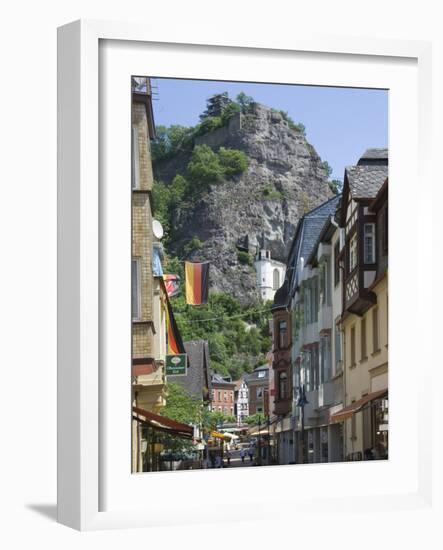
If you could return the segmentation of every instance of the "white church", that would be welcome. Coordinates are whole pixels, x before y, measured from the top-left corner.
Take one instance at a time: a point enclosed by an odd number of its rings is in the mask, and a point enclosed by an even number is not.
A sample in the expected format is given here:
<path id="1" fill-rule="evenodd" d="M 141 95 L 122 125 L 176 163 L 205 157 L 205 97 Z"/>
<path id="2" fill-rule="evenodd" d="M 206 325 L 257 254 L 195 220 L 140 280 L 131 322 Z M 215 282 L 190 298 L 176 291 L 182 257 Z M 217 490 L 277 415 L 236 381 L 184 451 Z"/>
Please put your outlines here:
<path id="1" fill-rule="evenodd" d="M 285 271 L 286 267 L 284 263 L 272 259 L 270 250 L 261 248 L 257 252 L 254 265 L 256 270 L 258 287 L 262 301 L 273 300 L 275 292 L 284 283 Z"/>

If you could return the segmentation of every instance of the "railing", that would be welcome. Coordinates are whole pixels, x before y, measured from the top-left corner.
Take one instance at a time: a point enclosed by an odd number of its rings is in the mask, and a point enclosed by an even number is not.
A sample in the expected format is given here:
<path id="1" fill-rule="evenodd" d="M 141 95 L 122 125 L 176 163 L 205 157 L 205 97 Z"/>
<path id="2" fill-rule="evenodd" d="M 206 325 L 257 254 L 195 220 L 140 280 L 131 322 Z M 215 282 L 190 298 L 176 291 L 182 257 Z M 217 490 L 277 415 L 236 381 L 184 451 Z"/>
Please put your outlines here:
<path id="1" fill-rule="evenodd" d="M 132 76 L 132 91 L 138 93 L 142 94 L 151 95 L 151 86 L 149 77 L 134 76 L 133 78 Z"/>

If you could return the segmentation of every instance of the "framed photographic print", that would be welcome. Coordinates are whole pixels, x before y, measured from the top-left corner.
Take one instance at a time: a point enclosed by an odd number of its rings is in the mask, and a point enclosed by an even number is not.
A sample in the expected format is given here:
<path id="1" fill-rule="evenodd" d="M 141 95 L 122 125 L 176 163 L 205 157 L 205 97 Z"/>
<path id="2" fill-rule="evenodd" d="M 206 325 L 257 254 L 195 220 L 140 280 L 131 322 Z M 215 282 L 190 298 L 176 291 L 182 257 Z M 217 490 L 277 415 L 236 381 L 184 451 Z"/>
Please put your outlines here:
<path id="1" fill-rule="evenodd" d="M 423 217 L 432 189 L 428 174 L 430 50 L 426 43 L 301 37 L 290 40 L 202 44 L 198 38 L 161 36 L 136 25 L 83 21 L 59 28 L 59 444 L 59 522 L 81 529 L 167 525 L 238 520 L 238 508 L 229 505 L 234 495 L 243 519 L 281 518 L 295 509 L 300 514 L 345 513 L 353 508 L 385 510 L 429 507 L 431 489 L 429 428 L 422 418 L 430 372 L 429 351 L 406 345 L 422 335 L 424 273 L 418 267 L 427 250 L 418 238 L 430 220 Z"/>

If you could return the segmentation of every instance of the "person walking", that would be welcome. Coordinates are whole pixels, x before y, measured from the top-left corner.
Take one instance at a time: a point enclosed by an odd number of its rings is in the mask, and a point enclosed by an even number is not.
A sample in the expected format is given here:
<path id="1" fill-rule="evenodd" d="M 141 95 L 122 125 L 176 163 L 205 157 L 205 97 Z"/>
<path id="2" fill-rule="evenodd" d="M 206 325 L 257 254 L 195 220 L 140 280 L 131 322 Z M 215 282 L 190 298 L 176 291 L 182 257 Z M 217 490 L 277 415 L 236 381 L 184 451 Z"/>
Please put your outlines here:
<path id="1" fill-rule="evenodd" d="M 253 461 L 254 451 L 253 447 L 251 445 L 248 450 L 248 453 L 250 461 L 251 462 Z"/>
<path id="2" fill-rule="evenodd" d="M 230 451 L 228 448 L 226 451 L 227 465 L 229 468 L 230 464 L 230 460 L 231 458 Z"/>
<path id="3" fill-rule="evenodd" d="M 246 452 L 244 448 L 242 448 L 240 452 L 240 455 L 242 463 L 244 463 Z"/>

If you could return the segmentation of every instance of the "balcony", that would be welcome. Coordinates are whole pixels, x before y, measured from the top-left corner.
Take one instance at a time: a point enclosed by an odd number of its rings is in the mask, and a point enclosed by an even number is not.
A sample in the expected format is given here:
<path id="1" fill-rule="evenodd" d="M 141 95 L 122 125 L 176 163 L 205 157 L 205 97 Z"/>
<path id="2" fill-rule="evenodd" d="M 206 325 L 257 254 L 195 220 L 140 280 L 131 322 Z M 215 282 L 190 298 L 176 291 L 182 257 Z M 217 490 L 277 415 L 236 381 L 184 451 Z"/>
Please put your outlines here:
<path id="1" fill-rule="evenodd" d="M 283 416 L 288 414 L 291 413 L 292 409 L 292 399 L 293 398 L 289 397 L 288 398 L 280 400 L 275 399 L 274 404 L 274 414 Z"/>
<path id="2" fill-rule="evenodd" d="M 361 275 L 358 265 L 347 277 L 344 282 L 344 310 L 360 316 L 364 314 L 370 307 L 376 303 L 376 296 L 373 292 L 369 291 L 360 283 Z"/>
<path id="3" fill-rule="evenodd" d="M 132 90 L 135 93 L 139 94 L 152 95 L 150 80 L 148 77 L 137 76 L 133 76 L 131 80 Z"/>

